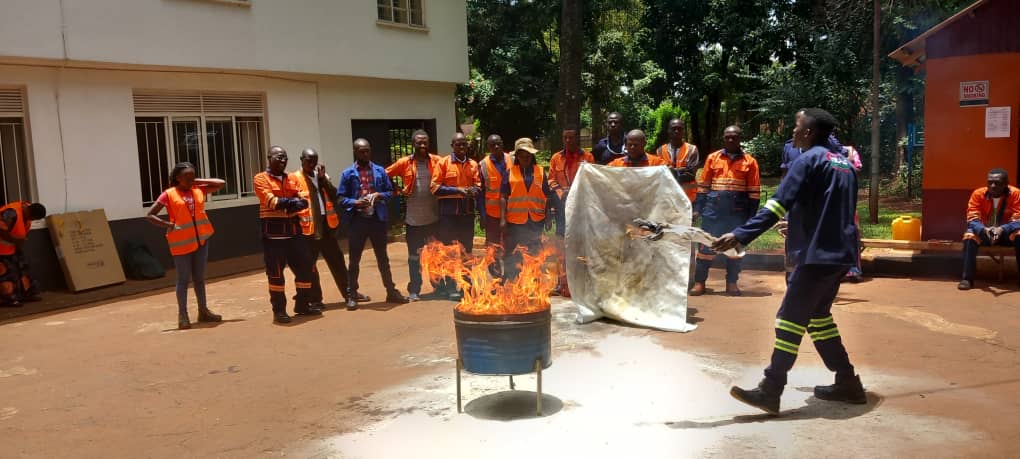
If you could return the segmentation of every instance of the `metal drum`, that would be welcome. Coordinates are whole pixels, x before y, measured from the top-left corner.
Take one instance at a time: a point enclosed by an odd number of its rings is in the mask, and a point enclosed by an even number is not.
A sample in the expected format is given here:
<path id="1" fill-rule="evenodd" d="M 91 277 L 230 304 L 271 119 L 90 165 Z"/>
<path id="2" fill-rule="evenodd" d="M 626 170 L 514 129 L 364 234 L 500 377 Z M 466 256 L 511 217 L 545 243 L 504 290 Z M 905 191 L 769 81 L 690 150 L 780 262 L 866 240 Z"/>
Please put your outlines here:
<path id="1" fill-rule="evenodd" d="M 540 360 L 542 370 L 551 366 L 551 311 L 547 309 L 536 313 L 497 315 L 476 315 L 464 313 L 454 310 L 455 325 L 459 355 L 465 370 L 471 373 L 483 375 L 520 375 L 536 372 L 536 361 Z"/>

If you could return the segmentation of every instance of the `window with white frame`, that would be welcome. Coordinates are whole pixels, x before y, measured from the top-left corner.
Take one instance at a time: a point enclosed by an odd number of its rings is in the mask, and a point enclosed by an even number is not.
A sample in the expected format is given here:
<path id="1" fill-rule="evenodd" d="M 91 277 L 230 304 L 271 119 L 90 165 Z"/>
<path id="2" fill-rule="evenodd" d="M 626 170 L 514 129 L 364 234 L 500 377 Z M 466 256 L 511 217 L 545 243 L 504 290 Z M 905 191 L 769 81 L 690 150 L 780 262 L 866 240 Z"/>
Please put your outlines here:
<path id="1" fill-rule="evenodd" d="M 425 28 L 423 0 L 377 0 L 378 20 L 381 21 L 418 28 Z"/>
<path id="2" fill-rule="evenodd" d="M 15 201 L 31 201 L 31 174 L 29 163 L 26 106 L 24 92 L 21 88 L 0 88 L 0 205 Z"/>
<path id="3" fill-rule="evenodd" d="M 239 199 L 254 196 L 253 177 L 263 170 L 266 132 L 264 121 L 265 104 L 263 95 L 258 93 L 134 90 L 135 122 L 143 205 L 149 207 L 169 185 L 169 173 L 177 162 L 190 162 L 196 166 L 198 176 L 224 179 L 228 184 L 213 196 L 214 200 Z"/>

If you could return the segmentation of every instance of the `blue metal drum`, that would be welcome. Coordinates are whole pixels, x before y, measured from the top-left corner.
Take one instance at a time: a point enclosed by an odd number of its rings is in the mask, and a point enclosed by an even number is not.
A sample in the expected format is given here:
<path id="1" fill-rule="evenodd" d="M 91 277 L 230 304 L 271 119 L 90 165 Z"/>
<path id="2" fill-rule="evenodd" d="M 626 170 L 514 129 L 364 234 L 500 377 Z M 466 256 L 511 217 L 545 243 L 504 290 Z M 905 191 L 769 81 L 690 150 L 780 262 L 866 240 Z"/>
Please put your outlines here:
<path id="1" fill-rule="evenodd" d="M 520 375 L 534 372 L 536 361 L 540 360 L 543 370 L 551 365 L 551 313 L 548 309 L 540 312 L 521 314 L 497 315 L 476 315 L 464 313 L 454 310 L 455 325 L 459 355 L 465 370 L 471 373 L 482 375 Z"/>

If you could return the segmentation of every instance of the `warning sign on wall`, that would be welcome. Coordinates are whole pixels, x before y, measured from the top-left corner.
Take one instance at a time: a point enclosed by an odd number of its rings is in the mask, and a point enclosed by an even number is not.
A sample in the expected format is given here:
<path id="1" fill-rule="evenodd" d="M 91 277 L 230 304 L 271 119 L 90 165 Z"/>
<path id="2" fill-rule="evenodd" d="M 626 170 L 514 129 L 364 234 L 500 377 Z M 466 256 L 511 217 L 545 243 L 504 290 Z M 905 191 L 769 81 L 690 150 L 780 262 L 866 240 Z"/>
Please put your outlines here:
<path id="1" fill-rule="evenodd" d="M 960 106 L 981 106 L 988 105 L 989 99 L 989 81 L 970 81 L 960 83 Z"/>

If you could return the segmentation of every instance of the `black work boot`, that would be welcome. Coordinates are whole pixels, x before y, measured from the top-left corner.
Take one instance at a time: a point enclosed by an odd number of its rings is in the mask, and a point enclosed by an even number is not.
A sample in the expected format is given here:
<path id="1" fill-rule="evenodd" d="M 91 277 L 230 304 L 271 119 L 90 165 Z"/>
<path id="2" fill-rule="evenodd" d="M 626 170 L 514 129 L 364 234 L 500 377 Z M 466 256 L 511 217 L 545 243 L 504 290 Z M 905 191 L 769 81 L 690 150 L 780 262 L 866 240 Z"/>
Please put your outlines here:
<path id="1" fill-rule="evenodd" d="M 763 379 L 755 389 L 747 390 L 735 386 L 731 388 L 730 395 L 739 401 L 762 410 L 772 415 L 779 415 L 780 399 L 783 388 Z"/>
<path id="2" fill-rule="evenodd" d="M 865 391 L 858 374 L 853 376 L 841 378 L 837 376 L 835 384 L 826 386 L 814 386 L 814 396 L 819 399 L 829 401 L 837 401 L 855 404 L 867 404 L 867 399 Z"/>
<path id="3" fill-rule="evenodd" d="M 274 311 L 274 323 L 283 324 L 291 323 L 292 319 L 285 311 Z"/>
<path id="4" fill-rule="evenodd" d="M 223 318 L 219 315 L 214 313 L 206 307 L 199 307 L 198 322 L 221 322 Z"/>
<path id="5" fill-rule="evenodd" d="M 178 324 L 179 324 L 178 328 L 181 330 L 191 329 L 191 325 L 190 320 L 187 313 L 179 313 L 179 319 Z"/>

